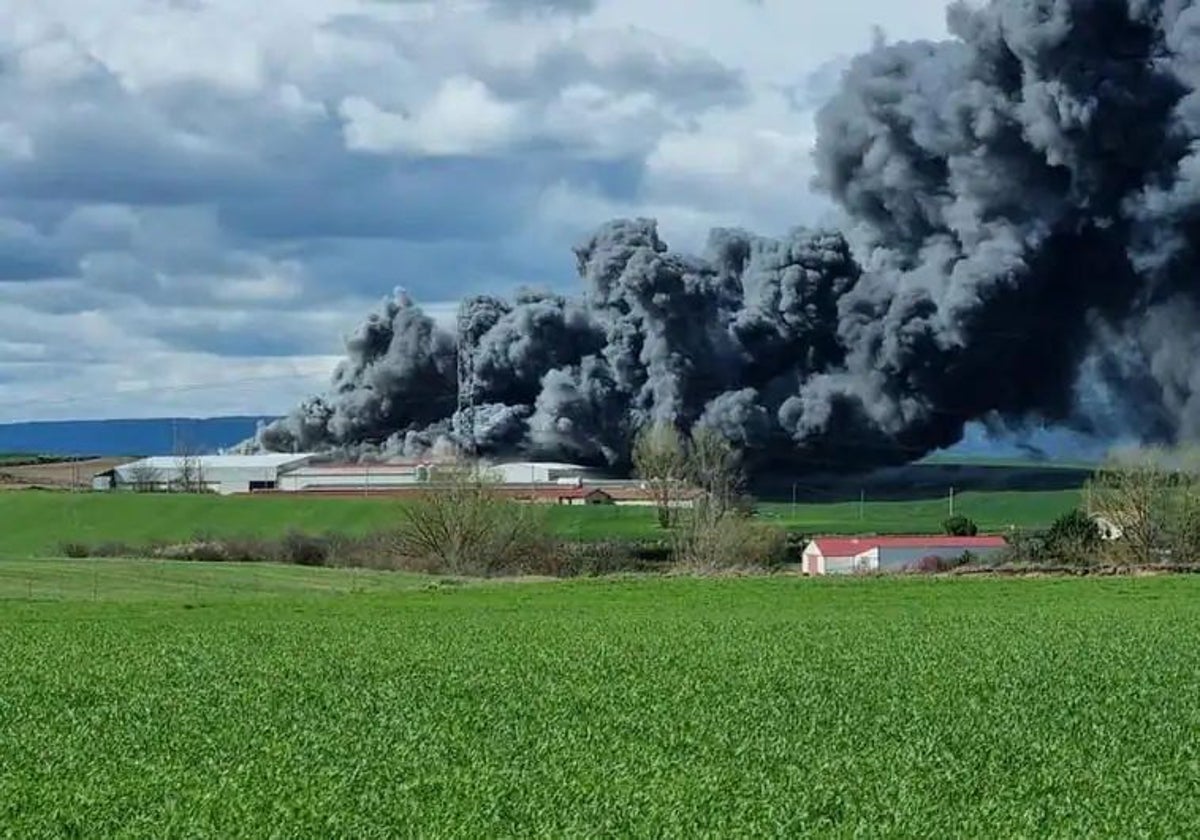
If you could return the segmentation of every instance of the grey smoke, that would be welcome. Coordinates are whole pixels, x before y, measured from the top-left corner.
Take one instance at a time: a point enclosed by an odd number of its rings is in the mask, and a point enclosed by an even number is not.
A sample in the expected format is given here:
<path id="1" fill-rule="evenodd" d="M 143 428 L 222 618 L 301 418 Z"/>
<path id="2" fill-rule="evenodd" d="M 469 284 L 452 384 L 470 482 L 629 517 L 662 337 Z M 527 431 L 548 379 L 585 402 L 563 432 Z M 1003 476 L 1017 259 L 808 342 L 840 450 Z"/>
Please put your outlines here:
<path id="1" fill-rule="evenodd" d="M 797 230 L 780 241 L 736 230 L 715 230 L 702 258 L 671 252 L 648 219 L 610 221 L 576 248 L 582 292 L 578 299 L 526 292 L 510 303 L 486 297 L 467 302 L 475 423 L 456 415 L 455 336 L 438 329 L 403 295 L 386 302 L 351 340 L 329 395 L 311 400 L 258 435 L 264 448 L 338 448 L 357 453 L 407 451 L 458 442 L 473 424 L 477 449 L 624 463 L 633 431 L 652 419 L 711 425 L 736 441 L 759 463 L 872 465 L 903 462 L 958 441 L 972 419 L 999 428 L 1049 423 L 1164 442 L 1200 437 L 1200 377 L 1193 362 L 1200 350 L 1200 8 L 1181 0 L 995 0 L 980 10 L 958 3 L 947 12 L 952 40 L 878 45 L 852 62 L 818 118 L 817 185 L 842 206 L 847 232 Z"/>

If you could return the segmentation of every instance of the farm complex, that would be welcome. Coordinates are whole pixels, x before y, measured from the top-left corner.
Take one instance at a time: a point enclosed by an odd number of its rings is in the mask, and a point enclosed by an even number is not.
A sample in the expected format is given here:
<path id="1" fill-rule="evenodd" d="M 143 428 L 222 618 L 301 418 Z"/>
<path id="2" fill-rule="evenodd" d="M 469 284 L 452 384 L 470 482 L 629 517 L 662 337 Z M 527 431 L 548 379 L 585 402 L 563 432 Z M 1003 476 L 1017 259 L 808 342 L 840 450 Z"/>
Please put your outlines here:
<path id="1" fill-rule="evenodd" d="M 452 464 L 434 459 L 373 462 L 335 462 L 310 454 L 156 456 L 114 465 L 93 476 L 92 490 L 162 492 L 175 489 L 229 495 L 256 493 L 296 493 L 330 495 L 397 495 L 438 490 L 453 481 Z M 644 506 L 652 503 L 643 481 L 615 478 L 587 466 L 560 462 L 504 461 L 482 463 L 481 474 L 498 493 L 520 501 L 575 505 L 606 504 Z M 682 489 L 673 500 L 675 505 L 688 505 L 694 495 Z"/>

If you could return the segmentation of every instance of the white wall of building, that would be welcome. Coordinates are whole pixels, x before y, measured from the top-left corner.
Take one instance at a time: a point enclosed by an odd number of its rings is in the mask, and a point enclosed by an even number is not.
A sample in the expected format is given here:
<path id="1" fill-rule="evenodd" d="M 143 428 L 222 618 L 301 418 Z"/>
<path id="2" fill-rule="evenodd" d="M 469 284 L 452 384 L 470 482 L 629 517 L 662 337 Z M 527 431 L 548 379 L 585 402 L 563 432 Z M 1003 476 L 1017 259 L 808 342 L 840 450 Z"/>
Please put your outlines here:
<path id="1" fill-rule="evenodd" d="M 811 545 L 802 553 L 802 571 L 811 575 L 834 574 L 845 574 L 852 573 L 856 567 L 856 557 L 851 555 L 835 555 L 825 556 L 815 545 Z"/>
<path id="2" fill-rule="evenodd" d="M 279 489 L 285 491 L 324 490 L 363 490 L 408 487 L 429 481 L 432 466 L 420 464 L 363 464 L 307 465 L 281 472 L 279 480 Z"/>
<path id="3" fill-rule="evenodd" d="M 969 552 L 972 556 L 982 559 L 1004 552 L 1004 547 L 975 547 L 971 548 L 953 547 L 890 547 L 886 545 L 860 555 L 870 570 L 897 571 L 915 567 L 922 559 L 933 557 L 948 561 L 956 560 Z"/>
<path id="4" fill-rule="evenodd" d="M 163 491 L 173 489 L 188 476 L 190 481 L 201 486 L 204 490 L 224 495 L 249 492 L 253 489 L 272 489 L 277 487 L 281 471 L 291 466 L 298 466 L 308 462 L 314 456 L 306 454 L 269 454 L 265 455 L 210 455 L 182 457 L 162 456 L 143 459 L 115 468 L 115 489 L 134 489 L 151 479 L 155 490 Z"/>
<path id="5" fill-rule="evenodd" d="M 555 462 L 508 462 L 487 465 L 486 472 L 498 482 L 506 484 L 568 484 L 577 479 L 576 483 L 598 475 L 596 470 L 581 465 Z"/>

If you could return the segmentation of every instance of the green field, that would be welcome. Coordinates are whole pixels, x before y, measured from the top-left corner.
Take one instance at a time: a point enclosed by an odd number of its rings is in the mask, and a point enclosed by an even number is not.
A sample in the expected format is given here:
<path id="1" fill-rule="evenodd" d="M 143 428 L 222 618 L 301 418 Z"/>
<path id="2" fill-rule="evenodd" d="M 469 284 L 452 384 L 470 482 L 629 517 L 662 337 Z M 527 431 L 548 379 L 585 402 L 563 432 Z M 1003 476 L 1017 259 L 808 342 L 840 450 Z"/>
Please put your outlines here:
<path id="1" fill-rule="evenodd" d="M 183 541 L 201 534 L 216 536 L 279 536 L 291 529 L 314 533 L 335 532 L 362 534 L 395 526 L 399 502 L 393 499 L 274 496 L 256 497 L 28 492 L 0 492 L 0 557 L 53 556 L 63 542 L 144 544 L 154 541 Z M 859 504 L 765 504 L 760 507 L 763 517 L 795 531 L 806 533 L 938 533 L 948 512 L 945 498 L 896 502 L 868 502 L 860 512 Z M 956 510 L 976 519 L 983 529 L 1000 530 L 1012 525 L 1024 528 L 1046 527 L 1057 516 L 1079 503 L 1079 491 L 967 492 L 956 497 Z M 636 508 L 552 506 L 546 509 L 553 529 L 561 535 L 575 539 L 654 538 L 662 536 L 651 509 Z"/>
<path id="2" fill-rule="evenodd" d="M 0 837 L 746 836 L 1187 837 L 1200 834 L 1199 648 L 1192 637 L 1200 617 L 1200 578 L 973 580 L 636 579 L 356 593 L 323 577 L 293 593 L 245 600 L 216 585 L 192 601 L 167 582 L 156 601 L 153 582 L 128 595 L 126 583 L 56 602 L 29 601 L 7 583 L 0 593 L 0 713 Z M 290 574 L 311 582 L 310 571 L 279 568 L 281 588 Z M 80 568 L 41 560 L 47 576 Z"/>
<path id="3" fill-rule="evenodd" d="M 145 601 L 202 603 L 311 595 L 344 595 L 399 591 L 439 584 L 422 575 L 361 569 L 341 570 L 258 563 L 214 563 L 112 559 L 66 560 L 27 559 L 23 560 L 0 560 L 0 601 L 97 601 L 127 603 Z"/>

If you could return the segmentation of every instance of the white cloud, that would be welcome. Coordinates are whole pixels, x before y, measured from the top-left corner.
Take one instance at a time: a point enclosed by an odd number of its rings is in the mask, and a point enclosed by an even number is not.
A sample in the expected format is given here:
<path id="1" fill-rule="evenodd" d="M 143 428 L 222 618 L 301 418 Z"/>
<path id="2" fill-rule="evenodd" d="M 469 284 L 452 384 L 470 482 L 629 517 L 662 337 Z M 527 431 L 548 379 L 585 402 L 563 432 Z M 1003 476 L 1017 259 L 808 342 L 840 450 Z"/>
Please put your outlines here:
<path id="1" fill-rule="evenodd" d="M 284 15 L 273 5 L 231 0 L 16 0 L 0 8 L 0 419 L 207 411 L 276 412 L 324 382 L 342 336 L 377 299 L 401 284 L 448 320 L 462 291 L 505 292 L 529 282 L 573 288 L 571 244 L 612 215 L 653 215 L 671 244 L 698 249 L 712 225 L 741 225 L 773 234 L 820 217 L 825 204 L 811 193 L 812 108 L 841 56 L 867 45 L 876 22 L 894 37 L 938 36 L 943 1 L 807 0 L 501 0 L 422 2 L 291 0 Z M 825 73 L 804 97 L 786 95 L 824 66 Z"/>
<path id="2" fill-rule="evenodd" d="M 470 77 L 454 76 L 444 81 L 430 101 L 424 103 L 413 117 L 387 112 L 363 97 L 350 97 L 343 101 L 340 111 L 344 120 L 347 146 L 352 150 L 384 153 L 405 152 L 432 156 L 486 154 L 504 147 L 514 137 L 519 121 L 518 109 L 495 98 L 481 81 Z"/>

